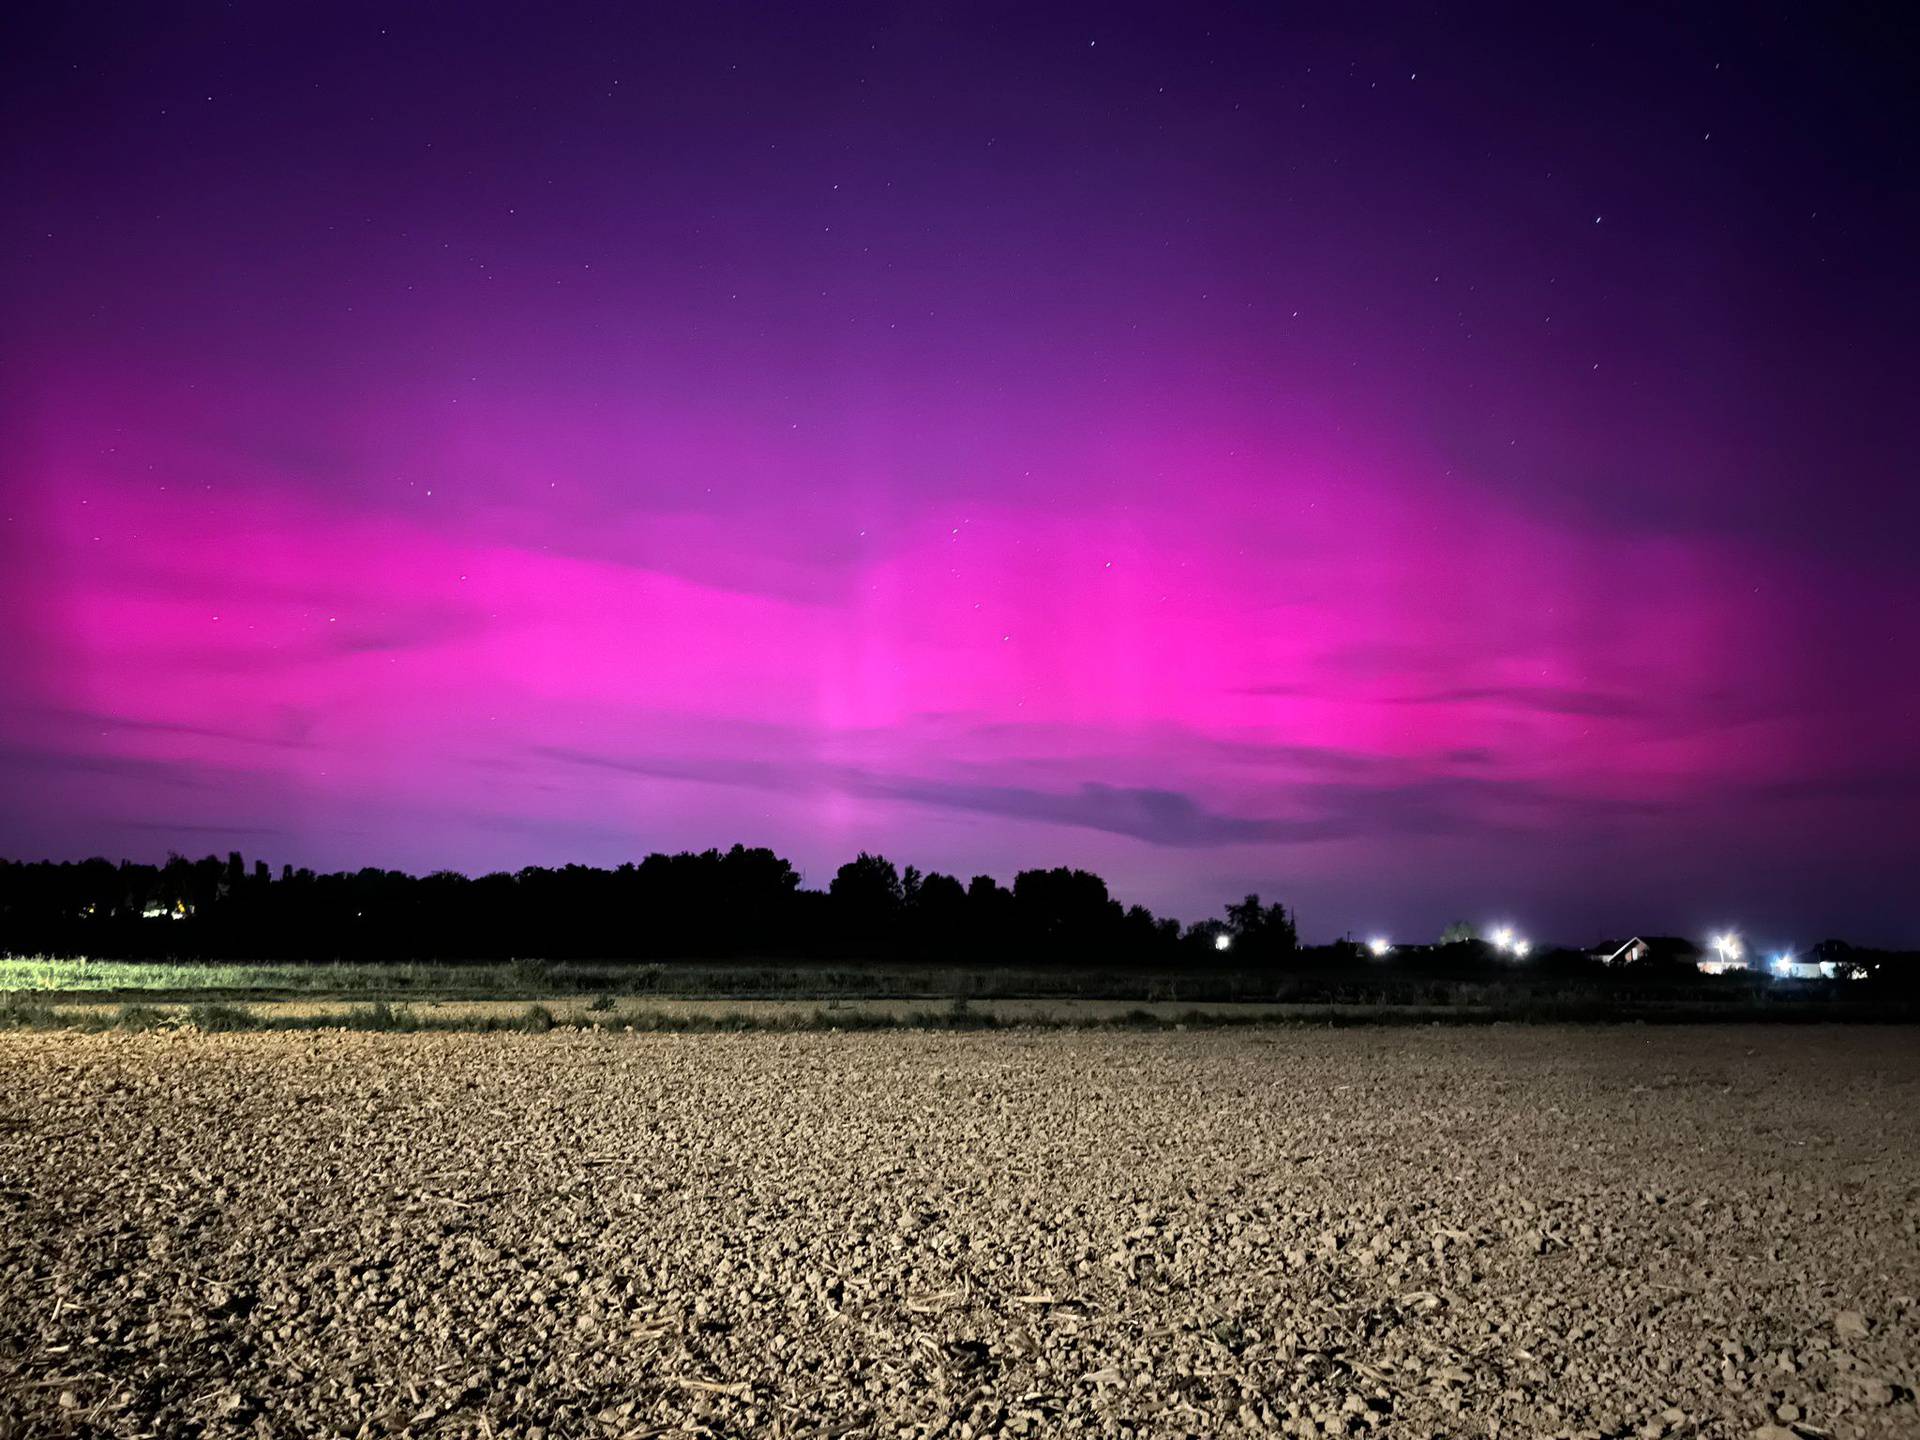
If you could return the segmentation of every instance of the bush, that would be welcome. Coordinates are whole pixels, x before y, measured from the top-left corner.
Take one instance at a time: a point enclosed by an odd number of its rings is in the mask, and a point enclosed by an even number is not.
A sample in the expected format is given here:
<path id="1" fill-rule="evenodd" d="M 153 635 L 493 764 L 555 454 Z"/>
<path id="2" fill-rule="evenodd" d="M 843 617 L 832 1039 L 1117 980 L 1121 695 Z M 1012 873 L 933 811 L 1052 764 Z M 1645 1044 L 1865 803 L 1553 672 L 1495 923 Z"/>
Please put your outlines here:
<path id="1" fill-rule="evenodd" d="M 417 1031 L 419 1025 L 411 1010 L 404 1006 L 395 1007 L 384 1001 L 378 1001 L 369 1005 L 350 1010 L 342 1020 L 346 1028 L 379 1032 Z"/>
<path id="2" fill-rule="evenodd" d="M 254 1028 L 256 1023 L 253 1016 L 243 1008 L 217 1003 L 200 1003 L 191 1007 L 187 1013 L 187 1021 L 194 1029 L 207 1033 L 226 1033 Z"/>
<path id="3" fill-rule="evenodd" d="M 540 1034 L 552 1031 L 556 1022 L 552 1013 L 545 1005 L 533 1004 L 526 1007 L 519 1019 L 518 1028 L 530 1033 Z"/>
<path id="4" fill-rule="evenodd" d="M 60 1018 L 52 1006 L 41 1000 L 13 993 L 0 1002 L 0 1029 L 39 1029 L 52 1028 L 60 1023 Z"/>
<path id="5" fill-rule="evenodd" d="M 547 961 L 537 959 L 518 958 L 511 961 L 508 967 L 508 976 L 513 987 L 521 989 L 544 989 L 550 986 L 553 971 Z"/>

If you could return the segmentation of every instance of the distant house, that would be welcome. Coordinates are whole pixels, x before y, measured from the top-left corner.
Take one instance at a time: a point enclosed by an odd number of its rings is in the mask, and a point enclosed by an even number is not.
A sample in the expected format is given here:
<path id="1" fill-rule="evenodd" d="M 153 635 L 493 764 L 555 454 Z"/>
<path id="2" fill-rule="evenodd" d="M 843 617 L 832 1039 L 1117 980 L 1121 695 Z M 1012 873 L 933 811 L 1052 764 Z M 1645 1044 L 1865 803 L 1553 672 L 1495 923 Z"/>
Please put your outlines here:
<path id="1" fill-rule="evenodd" d="M 183 920 L 192 913 L 192 907 L 184 901 L 176 901 L 170 906 L 163 903 L 148 903 L 142 908 L 141 915 L 143 919 L 164 919 Z"/>
<path id="2" fill-rule="evenodd" d="M 1828 979 L 1837 978 L 1841 972 L 1840 963 L 1830 960 L 1823 960 L 1810 956 L 1782 955 L 1772 961 L 1770 967 L 1771 973 L 1778 978 L 1805 980 Z"/>
<path id="3" fill-rule="evenodd" d="M 1717 954 L 1700 958 L 1696 962 L 1698 970 L 1703 974 L 1716 975 L 1744 972 L 1750 968 L 1748 960 L 1743 955 L 1733 956 Z"/>
<path id="4" fill-rule="evenodd" d="M 1810 958 L 1817 961 L 1824 977 L 1857 980 L 1867 979 L 1879 969 L 1885 953 L 1860 949 L 1845 942 L 1836 940 L 1825 940 L 1811 947 Z"/>
<path id="5" fill-rule="evenodd" d="M 1807 979 L 1833 978 L 1834 970 L 1832 963 L 1798 958 L 1785 958 L 1775 962 L 1774 972 L 1784 978 Z"/>
<path id="6" fill-rule="evenodd" d="M 1605 941 L 1589 953 L 1592 958 L 1607 966 L 1614 967 L 1645 963 L 1690 965 L 1700 962 L 1701 951 L 1699 946 L 1685 938 L 1665 936 L 1633 937 Z"/>

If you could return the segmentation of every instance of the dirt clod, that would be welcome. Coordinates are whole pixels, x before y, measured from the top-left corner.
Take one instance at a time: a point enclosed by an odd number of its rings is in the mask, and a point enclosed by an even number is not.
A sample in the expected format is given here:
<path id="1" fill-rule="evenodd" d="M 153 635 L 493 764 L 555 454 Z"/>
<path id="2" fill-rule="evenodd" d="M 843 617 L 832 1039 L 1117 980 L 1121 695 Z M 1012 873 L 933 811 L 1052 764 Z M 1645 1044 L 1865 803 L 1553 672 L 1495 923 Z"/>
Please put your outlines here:
<path id="1" fill-rule="evenodd" d="M 1844 1310 L 1835 1315 L 1833 1325 L 1836 1334 L 1842 1339 L 1851 1340 L 1865 1338 L 1870 1332 L 1870 1326 L 1864 1314 L 1856 1310 Z"/>

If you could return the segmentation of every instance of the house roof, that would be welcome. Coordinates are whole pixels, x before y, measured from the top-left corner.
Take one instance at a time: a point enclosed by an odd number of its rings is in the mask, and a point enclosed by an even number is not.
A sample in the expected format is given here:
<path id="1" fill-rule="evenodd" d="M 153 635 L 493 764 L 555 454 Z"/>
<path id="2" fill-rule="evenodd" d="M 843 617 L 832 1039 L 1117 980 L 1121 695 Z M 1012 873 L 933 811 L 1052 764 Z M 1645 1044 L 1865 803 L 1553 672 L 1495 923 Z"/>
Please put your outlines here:
<path id="1" fill-rule="evenodd" d="M 1593 953 L 1612 959 L 1637 944 L 1645 948 L 1643 958 L 1658 959 L 1689 960 L 1703 952 L 1698 944 L 1683 937 L 1657 936 L 1636 936 L 1602 942 Z"/>
<path id="2" fill-rule="evenodd" d="M 1684 937 L 1664 936 L 1642 937 L 1650 953 L 1685 958 L 1700 954 L 1703 948 L 1697 943 Z"/>

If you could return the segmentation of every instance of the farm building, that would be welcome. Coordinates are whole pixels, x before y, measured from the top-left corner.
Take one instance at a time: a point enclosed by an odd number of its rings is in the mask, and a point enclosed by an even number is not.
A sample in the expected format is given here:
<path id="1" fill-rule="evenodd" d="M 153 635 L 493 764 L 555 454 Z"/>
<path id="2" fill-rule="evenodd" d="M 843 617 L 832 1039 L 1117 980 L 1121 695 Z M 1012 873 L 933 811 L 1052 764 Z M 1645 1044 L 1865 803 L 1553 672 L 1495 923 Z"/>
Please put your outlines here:
<path id="1" fill-rule="evenodd" d="M 1699 962 L 1702 953 L 1699 945 L 1683 938 L 1666 936 L 1634 937 L 1609 940 L 1589 952 L 1591 957 L 1608 966 L 1620 966 L 1647 963 L 1689 965 Z"/>

